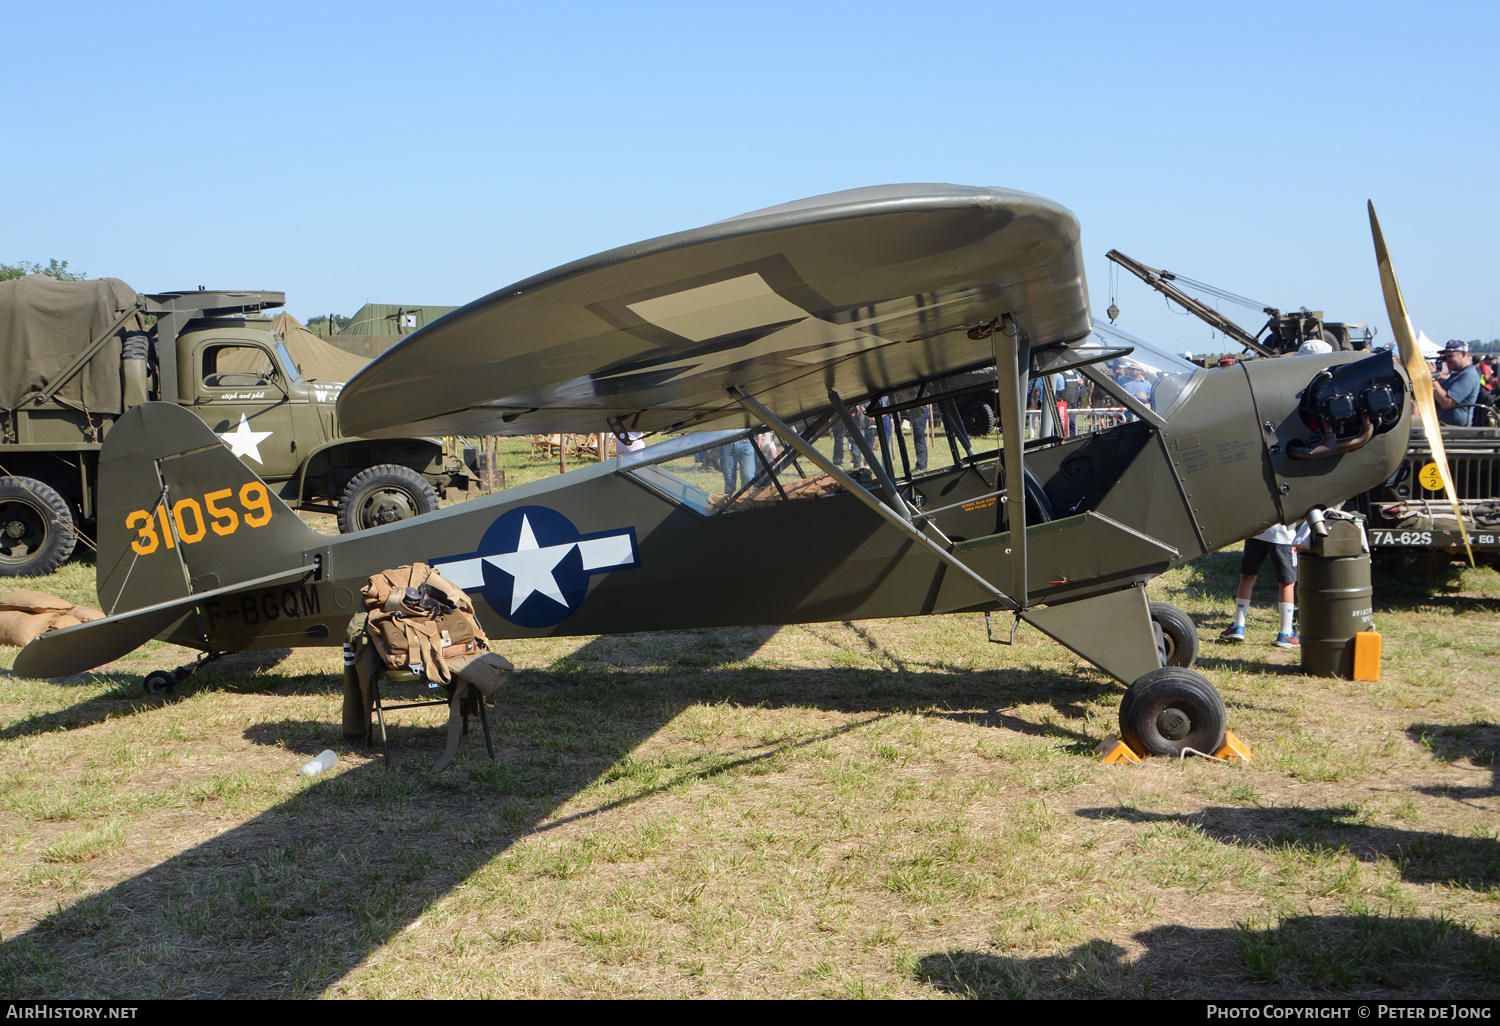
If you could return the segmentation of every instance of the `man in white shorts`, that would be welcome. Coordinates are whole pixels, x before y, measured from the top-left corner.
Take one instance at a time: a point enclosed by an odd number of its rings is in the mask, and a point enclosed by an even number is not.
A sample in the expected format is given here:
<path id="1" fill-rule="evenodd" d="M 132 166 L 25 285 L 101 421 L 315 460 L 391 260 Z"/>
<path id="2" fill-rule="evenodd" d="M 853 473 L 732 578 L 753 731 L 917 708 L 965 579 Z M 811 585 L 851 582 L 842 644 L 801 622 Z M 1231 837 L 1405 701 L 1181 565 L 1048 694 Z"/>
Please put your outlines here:
<path id="1" fill-rule="evenodd" d="M 1220 640 L 1229 643 L 1242 643 L 1246 640 L 1245 629 L 1255 582 L 1262 564 L 1269 555 L 1276 569 L 1278 582 L 1278 608 L 1280 616 L 1280 629 L 1273 643 L 1277 647 L 1285 649 L 1299 648 L 1300 640 L 1294 621 L 1295 586 L 1297 579 L 1295 545 L 1298 533 L 1295 527 L 1276 525 L 1245 542 L 1233 624 L 1220 634 Z"/>

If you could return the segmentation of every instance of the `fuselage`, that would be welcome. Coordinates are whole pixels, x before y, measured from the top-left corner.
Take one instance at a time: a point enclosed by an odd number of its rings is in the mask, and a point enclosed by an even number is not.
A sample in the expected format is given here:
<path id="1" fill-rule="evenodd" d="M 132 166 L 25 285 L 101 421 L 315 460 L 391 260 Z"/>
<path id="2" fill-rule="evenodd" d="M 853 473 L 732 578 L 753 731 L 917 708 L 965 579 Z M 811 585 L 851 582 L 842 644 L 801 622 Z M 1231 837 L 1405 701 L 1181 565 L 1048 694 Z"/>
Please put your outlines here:
<path id="1" fill-rule="evenodd" d="M 724 446 L 715 444 L 662 458 L 646 453 L 604 462 L 401 523 L 345 537 L 305 534 L 298 551 L 278 553 L 278 564 L 319 566 L 317 578 L 209 600 L 171 632 L 176 640 L 217 650 L 339 643 L 348 620 L 362 609 L 359 590 L 368 576 L 395 564 L 432 563 L 474 597 L 482 625 L 493 639 L 922 615 L 999 606 L 993 598 L 833 482 L 787 472 L 778 487 L 734 508 L 715 507 L 717 470 L 702 470 L 703 456 Z M 1310 433 L 1298 413 L 1300 394 L 1328 359 L 1284 358 L 1197 372 L 1151 417 L 1029 449 L 1025 459 L 1041 490 L 1027 529 L 1028 579 L 1023 605 L 1055 605 L 1140 583 L 1164 570 L 1322 506 L 1331 507 L 1389 477 L 1405 449 L 1409 419 L 1356 450 L 1315 460 L 1291 459 L 1286 446 Z M 1014 546 L 1005 519 L 999 453 L 982 453 L 899 482 L 910 508 L 935 511 L 928 534 L 986 580 L 1006 588 Z M 252 509 L 231 535 L 179 547 L 192 578 L 211 572 L 221 583 L 265 575 L 268 553 L 254 544 L 271 519 Z M 278 504 L 274 517 L 295 517 Z"/>

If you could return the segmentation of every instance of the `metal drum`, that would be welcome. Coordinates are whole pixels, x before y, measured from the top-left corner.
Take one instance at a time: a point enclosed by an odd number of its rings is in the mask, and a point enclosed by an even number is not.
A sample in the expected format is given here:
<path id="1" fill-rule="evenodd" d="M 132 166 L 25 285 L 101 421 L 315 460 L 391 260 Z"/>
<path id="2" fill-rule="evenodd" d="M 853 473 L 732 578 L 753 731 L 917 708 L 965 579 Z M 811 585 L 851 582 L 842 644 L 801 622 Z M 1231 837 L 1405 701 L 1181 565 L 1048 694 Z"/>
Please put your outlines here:
<path id="1" fill-rule="evenodd" d="M 1353 637 L 1360 632 L 1373 629 L 1373 599 L 1370 555 L 1364 550 L 1362 526 L 1353 520 L 1328 521 L 1329 536 L 1313 540 L 1310 551 L 1300 556 L 1297 591 L 1301 641 L 1301 668 L 1306 674 L 1353 679 Z"/>

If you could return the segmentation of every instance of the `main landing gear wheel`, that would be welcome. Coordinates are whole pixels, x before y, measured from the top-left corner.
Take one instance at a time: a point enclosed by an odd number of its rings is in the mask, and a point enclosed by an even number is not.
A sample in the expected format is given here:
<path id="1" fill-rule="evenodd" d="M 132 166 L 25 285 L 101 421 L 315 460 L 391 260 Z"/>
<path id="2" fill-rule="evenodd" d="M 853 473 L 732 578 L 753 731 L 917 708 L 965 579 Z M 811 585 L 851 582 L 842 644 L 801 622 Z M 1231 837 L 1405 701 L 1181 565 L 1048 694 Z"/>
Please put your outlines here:
<path id="1" fill-rule="evenodd" d="M 144 693 L 155 696 L 163 695 L 172 692 L 178 679 L 172 671 L 158 670 L 146 675 L 143 681 Z"/>
<path id="2" fill-rule="evenodd" d="M 1164 665 L 1171 667 L 1191 668 L 1195 663 L 1199 650 L 1199 638 L 1194 621 L 1182 610 L 1168 603 L 1150 602 L 1149 607 L 1151 621 L 1160 626 L 1164 645 Z"/>
<path id="3" fill-rule="evenodd" d="M 1127 690 L 1119 711 L 1122 740 L 1136 752 L 1161 756 L 1180 756 L 1186 748 L 1212 755 L 1222 747 L 1227 727 L 1227 713 L 1223 700 L 1211 683 L 1195 670 L 1170 666 L 1150 671 L 1135 680 Z"/>
<path id="4" fill-rule="evenodd" d="M 0 576 L 40 576 L 53 572 L 70 557 L 76 544 L 77 534 L 71 510 L 61 495 L 47 484 L 27 477 L 7 476 L 0 479 Z"/>
<path id="5" fill-rule="evenodd" d="M 350 480 L 339 499 L 337 520 L 340 533 L 350 533 L 384 525 L 435 511 L 441 506 L 436 491 L 421 475 L 406 467 L 395 465 L 379 465 L 363 471 Z"/>

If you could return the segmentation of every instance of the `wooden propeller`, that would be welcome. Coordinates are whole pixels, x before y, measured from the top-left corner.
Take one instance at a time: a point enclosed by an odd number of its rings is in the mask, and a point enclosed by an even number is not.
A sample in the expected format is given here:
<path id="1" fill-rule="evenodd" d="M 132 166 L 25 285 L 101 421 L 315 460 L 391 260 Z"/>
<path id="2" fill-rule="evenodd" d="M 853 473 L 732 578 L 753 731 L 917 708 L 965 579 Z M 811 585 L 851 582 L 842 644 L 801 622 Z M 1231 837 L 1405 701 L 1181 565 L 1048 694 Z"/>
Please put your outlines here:
<path id="1" fill-rule="evenodd" d="M 1457 497 L 1444 447 L 1438 419 L 1431 375 L 1426 361 L 1417 345 L 1416 338 L 1392 265 L 1390 257 L 1372 201 L 1367 204 L 1383 292 L 1389 320 L 1411 383 L 1418 412 L 1446 493 L 1463 536 L 1470 565 L 1476 565 L 1468 538 L 1468 528 Z"/>

